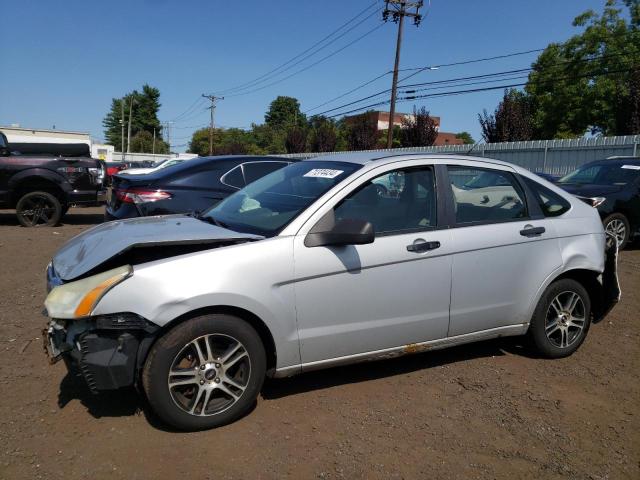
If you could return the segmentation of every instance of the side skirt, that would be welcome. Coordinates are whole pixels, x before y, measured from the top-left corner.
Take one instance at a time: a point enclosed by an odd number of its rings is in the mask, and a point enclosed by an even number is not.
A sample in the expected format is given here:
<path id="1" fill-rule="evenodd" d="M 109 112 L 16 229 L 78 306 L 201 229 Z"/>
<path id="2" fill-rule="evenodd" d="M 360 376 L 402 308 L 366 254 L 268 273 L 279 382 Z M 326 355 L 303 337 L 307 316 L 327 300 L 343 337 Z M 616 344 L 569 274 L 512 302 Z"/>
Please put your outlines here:
<path id="1" fill-rule="evenodd" d="M 414 343 L 390 348 L 334 358 L 284 367 L 277 369 L 272 377 L 276 378 L 289 377 L 304 372 L 361 362 L 383 360 L 410 354 L 441 349 L 458 345 L 507 336 L 513 336 L 524 335 L 528 329 L 529 323 L 506 326 L 435 340 L 418 343 Z"/>

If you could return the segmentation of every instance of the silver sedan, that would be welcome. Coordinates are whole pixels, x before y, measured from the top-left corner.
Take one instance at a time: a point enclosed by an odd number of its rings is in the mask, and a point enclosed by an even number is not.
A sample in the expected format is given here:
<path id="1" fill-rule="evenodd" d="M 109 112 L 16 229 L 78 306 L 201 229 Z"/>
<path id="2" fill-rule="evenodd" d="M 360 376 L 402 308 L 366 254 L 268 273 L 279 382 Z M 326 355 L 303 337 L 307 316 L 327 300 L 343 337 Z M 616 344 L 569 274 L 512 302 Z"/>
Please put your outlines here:
<path id="1" fill-rule="evenodd" d="M 48 312 L 47 347 L 53 361 L 64 357 L 69 368 L 78 368 L 94 392 L 140 384 L 153 410 L 168 423 L 183 430 L 207 429 L 230 422 L 245 414 L 256 400 L 266 376 L 278 377 L 365 360 L 380 359 L 503 336 L 527 335 L 533 348 L 548 358 L 571 355 L 584 340 L 591 323 L 601 319 L 620 295 L 615 270 L 615 244 L 606 255 L 605 233 L 596 210 L 526 170 L 500 161 L 458 156 L 369 154 L 327 156 L 299 162 L 259 179 L 202 214 L 153 217 L 104 223 L 74 238 L 55 255 L 47 271 L 50 292 L 45 303 Z"/>

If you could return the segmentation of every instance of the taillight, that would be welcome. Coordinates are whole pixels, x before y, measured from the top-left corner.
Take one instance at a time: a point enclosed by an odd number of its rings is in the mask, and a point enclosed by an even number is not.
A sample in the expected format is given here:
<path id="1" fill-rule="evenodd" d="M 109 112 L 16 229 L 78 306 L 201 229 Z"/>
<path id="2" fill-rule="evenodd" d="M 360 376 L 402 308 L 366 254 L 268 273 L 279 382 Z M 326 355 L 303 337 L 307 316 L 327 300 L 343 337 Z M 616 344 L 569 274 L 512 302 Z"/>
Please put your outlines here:
<path id="1" fill-rule="evenodd" d="M 112 176 L 116 174 L 117 174 L 120 169 L 121 168 L 117 167 L 111 166 L 113 167 L 108 167 L 106 168 L 106 172 L 107 176 Z"/>
<path id="2" fill-rule="evenodd" d="M 170 199 L 172 196 L 170 193 L 159 190 L 154 190 L 133 188 L 126 190 L 115 190 L 116 197 L 124 203 L 140 204 L 145 203 L 154 202 L 160 200 Z"/>

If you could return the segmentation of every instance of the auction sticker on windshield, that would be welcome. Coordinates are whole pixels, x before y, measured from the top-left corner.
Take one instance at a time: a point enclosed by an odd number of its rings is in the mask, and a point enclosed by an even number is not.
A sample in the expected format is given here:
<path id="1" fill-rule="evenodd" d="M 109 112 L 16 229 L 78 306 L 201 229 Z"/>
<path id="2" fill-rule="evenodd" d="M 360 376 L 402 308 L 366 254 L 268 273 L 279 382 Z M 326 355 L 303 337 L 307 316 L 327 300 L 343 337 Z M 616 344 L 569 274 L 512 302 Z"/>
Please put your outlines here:
<path id="1" fill-rule="evenodd" d="M 306 177 L 321 178 L 326 178 L 331 179 L 336 177 L 344 172 L 343 170 L 327 169 L 313 169 L 302 176 Z"/>

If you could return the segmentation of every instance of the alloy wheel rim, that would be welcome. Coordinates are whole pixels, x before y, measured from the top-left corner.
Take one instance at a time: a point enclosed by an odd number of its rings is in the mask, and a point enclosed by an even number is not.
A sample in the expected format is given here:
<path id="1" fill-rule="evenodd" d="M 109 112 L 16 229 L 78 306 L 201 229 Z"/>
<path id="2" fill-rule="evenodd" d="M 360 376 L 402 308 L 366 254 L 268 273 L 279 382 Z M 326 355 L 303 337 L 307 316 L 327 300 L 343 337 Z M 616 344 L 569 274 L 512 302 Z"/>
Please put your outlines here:
<path id="1" fill-rule="evenodd" d="M 606 224 L 605 231 L 616 239 L 617 245 L 619 248 L 624 241 L 626 234 L 626 227 L 623 221 L 618 219 L 614 219 Z"/>
<path id="2" fill-rule="evenodd" d="M 240 341 L 228 335 L 220 334 L 208 334 L 197 338 L 186 344 L 175 357 L 169 370 L 167 384 L 172 400 L 183 411 L 194 416 L 210 416 L 222 413 L 237 403 L 247 388 L 251 373 L 251 361 L 248 351 Z"/>
<path id="3" fill-rule="evenodd" d="M 574 344 L 580 337 L 586 324 L 585 307 L 583 300 L 578 293 L 571 291 L 564 291 L 556 296 L 551 302 L 547 312 L 545 327 L 546 336 L 553 345 L 560 348 L 567 348 Z"/>
<path id="4" fill-rule="evenodd" d="M 34 197 L 28 198 L 25 202 L 25 207 L 20 210 L 19 214 L 32 226 L 36 226 L 46 224 L 48 224 L 52 217 L 55 211 L 55 205 L 47 198 L 39 195 Z"/>

